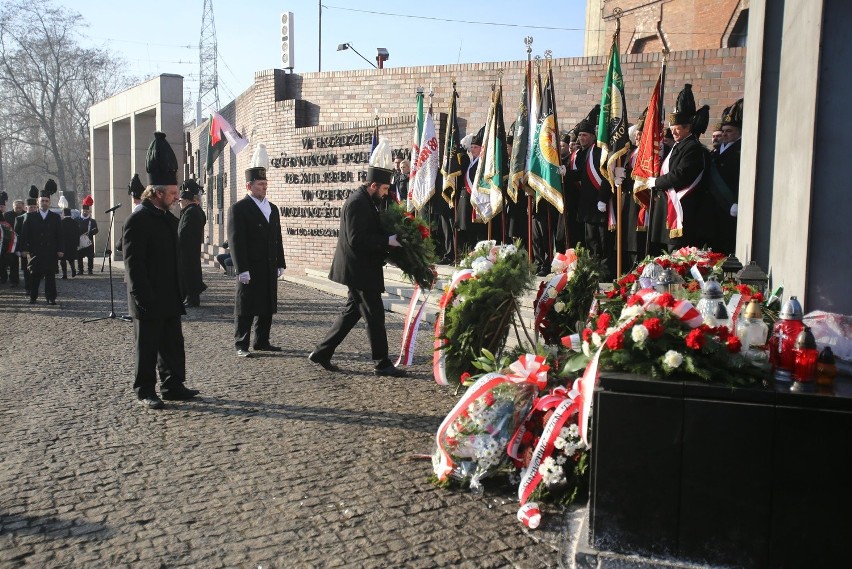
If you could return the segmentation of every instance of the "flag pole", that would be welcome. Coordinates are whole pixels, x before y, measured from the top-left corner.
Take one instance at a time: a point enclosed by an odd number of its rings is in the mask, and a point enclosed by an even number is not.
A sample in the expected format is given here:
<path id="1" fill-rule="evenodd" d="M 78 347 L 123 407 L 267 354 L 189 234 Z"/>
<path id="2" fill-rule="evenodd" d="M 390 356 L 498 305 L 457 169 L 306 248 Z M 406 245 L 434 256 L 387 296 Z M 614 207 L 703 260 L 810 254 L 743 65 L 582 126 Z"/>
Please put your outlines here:
<path id="1" fill-rule="evenodd" d="M 669 52 L 665 47 L 662 52 L 662 64 L 660 80 L 660 93 L 658 101 L 658 120 L 664 123 L 665 119 L 664 114 L 664 100 L 665 82 L 667 59 Z M 645 254 L 647 257 L 650 253 L 650 246 L 653 227 L 653 213 L 654 195 L 655 189 L 649 189 L 648 226 L 646 237 L 646 247 Z M 662 145 L 658 150 L 662 160 Z M 660 127 L 660 124 L 653 126 L 656 128 Z M 655 172 L 658 176 L 660 172 Z"/>
<path id="2" fill-rule="evenodd" d="M 623 235 L 622 210 L 623 206 L 623 197 L 621 192 L 623 181 L 622 184 L 618 184 L 616 188 L 616 210 L 615 214 L 616 224 L 616 250 L 617 254 L 616 259 L 616 279 L 619 279 L 623 273 L 623 245 L 622 241 Z M 619 43 L 620 37 L 620 19 L 621 9 L 616 8 L 616 30 L 614 35 L 613 48 L 617 53 L 621 52 Z M 623 161 L 621 155 L 617 160 L 616 167 L 623 167 Z"/>
<path id="3" fill-rule="evenodd" d="M 458 224 L 456 220 L 457 211 L 452 211 L 453 243 L 453 258 L 454 264 L 458 264 Z M 453 90 L 452 95 L 452 104 L 456 106 L 458 96 L 456 88 L 457 83 L 454 75 L 452 81 Z M 452 124 L 448 124 L 447 130 L 453 129 L 454 125 Z M 451 211 L 453 208 L 453 204 L 450 204 Z M 451 118 L 452 117 L 448 117 L 448 123 Z"/>
<path id="4" fill-rule="evenodd" d="M 492 240 L 493 230 L 493 212 L 491 217 L 487 223 L 487 240 Z M 495 104 L 496 88 L 496 84 L 492 82 L 491 87 L 492 93 L 492 97 L 491 106 L 493 110 Z M 479 166 L 484 172 L 485 164 L 483 158 L 484 158 L 480 152 L 480 162 Z M 493 140 L 489 140 L 489 145 L 493 144 Z M 486 124 L 487 127 L 491 128 L 491 125 Z M 475 179 L 479 180 L 478 175 Z M 492 121 L 495 120 L 492 115 Z"/>
<path id="5" fill-rule="evenodd" d="M 531 46 L 533 42 L 533 36 L 527 36 L 524 40 L 527 50 L 527 90 L 528 94 L 527 107 L 528 111 L 531 107 L 532 95 L 532 77 L 531 73 L 532 67 L 532 58 L 531 54 L 532 50 Z M 525 187 L 525 193 L 527 193 L 527 241 L 528 256 L 531 261 L 533 257 L 532 248 L 532 197 L 527 192 Z M 526 186 L 526 182 L 522 183 Z"/>

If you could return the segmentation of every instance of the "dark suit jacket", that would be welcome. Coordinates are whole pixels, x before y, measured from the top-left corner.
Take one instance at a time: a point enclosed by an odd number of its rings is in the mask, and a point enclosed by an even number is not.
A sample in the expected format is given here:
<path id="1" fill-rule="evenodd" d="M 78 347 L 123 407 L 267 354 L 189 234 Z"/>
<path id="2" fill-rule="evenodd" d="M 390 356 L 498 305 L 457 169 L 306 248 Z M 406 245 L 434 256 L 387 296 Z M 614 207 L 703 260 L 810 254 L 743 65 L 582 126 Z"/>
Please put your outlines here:
<path id="1" fill-rule="evenodd" d="M 384 292 L 383 266 L 388 244 L 388 234 L 382 229 L 379 214 L 365 186 L 362 186 L 348 197 L 342 208 L 340 223 L 340 232 L 329 276 L 332 281 L 340 283 L 354 289 Z"/>
<path id="2" fill-rule="evenodd" d="M 28 268 L 31 272 L 46 273 L 54 273 L 57 268 L 58 253 L 63 251 L 61 228 L 61 218 L 57 213 L 50 211 L 43 220 L 39 211 L 32 213 L 25 214 L 22 224 L 21 239 L 22 243 L 20 250 L 29 252 Z"/>
<path id="3" fill-rule="evenodd" d="M 180 270 L 184 289 L 187 295 L 195 295 L 202 293 L 202 277 L 200 248 L 203 240 L 204 228 L 206 221 L 206 216 L 198 204 L 193 203 L 182 210 L 178 227 L 178 239 L 180 255 Z"/>
<path id="4" fill-rule="evenodd" d="M 596 146 L 592 146 L 588 149 L 577 149 L 575 163 L 575 169 L 566 169 L 566 180 L 580 184 L 577 196 L 577 220 L 586 223 L 608 223 L 607 213 L 598 211 L 597 204 L 600 201 L 608 204 L 613 195 L 609 182 L 601 176 L 601 182 L 600 189 L 596 188 L 588 174 L 587 168 L 588 152 L 593 152 L 592 160 L 597 173 L 600 177 L 600 169 L 599 164 L 602 150 Z M 566 184 L 568 190 L 574 191 L 570 184 Z"/>
<path id="5" fill-rule="evenodd" d="M 740 169 L 741 143 L 740 139 L 727 148 L 724 153 L 719 154 L 718 151 L 714 151 L 712 155 L 715 164 L 722 178 L 733 194 L 735 201 L 738 197 L 738 192 Z"/>
<path id="6" fill-rule="evenodd" d="M 236 273 L 250 272 L 251 281 L 247 284 L 237 283 L 235 310 L 236 316 L 252 316 L 273 314 L 277 312 L 277 268 L 286 268 L 282 239 L 279 212 L 275 205 L 270 203 L 271 209 L 270 217 L 268 222 L 258 206 L 248 194 L 244 198 L 233 204 L 228 212 L 228 237 L 229 247 Z"/>
<path id="7" fill-rule="evenodd" d="M 90 238 L 93 238 L 99 231 L 97 223 L 91 216 L 89 219 L 84 219 L 81 217 L 76 220 L 79 228 L 78 236 L 84 233 L 88 233 Z"/>
<path id="8" fill-rule="evenodd" d="M 61 219 L 62 241 L 62 247 L 65 260 L 75 260 L 80 237 L 79 226 L 74 218 L 66 217 Z"/>
<path id="9" fill-rule="evenodd" d="M 184 296 L 180 285 L 178 263 L 177 238 L 178 219 L 169 212 L 162 211 L 146 200 L 141 208 L 131 214 L 125 222 L 122 238 L 123 242 L 129 310 L 133 317 L 144 320 L 164 319 L 178 317 L 185 314 L 183 302 Z"/>
<path id="10" fill-rule="evenodd" d="M 690 185 L 705 170 L 705 159 L 706 151 L 694 135 L 689 137 L 676 144 L 671 151 L 668 173 L 657 178 L 655 188 L 659 190 L 682 189 Z M 714 216 L 706 214 L 710 211 L 715 211 L 708 199 L 706 188 L 702 182 L 680 201 L 683 209 L 683 232 L 681 244 L 695 246 L 701 246 L 706 243 L 714 222 Z M 657 203 L 669 203 L 661 201 Z"/>

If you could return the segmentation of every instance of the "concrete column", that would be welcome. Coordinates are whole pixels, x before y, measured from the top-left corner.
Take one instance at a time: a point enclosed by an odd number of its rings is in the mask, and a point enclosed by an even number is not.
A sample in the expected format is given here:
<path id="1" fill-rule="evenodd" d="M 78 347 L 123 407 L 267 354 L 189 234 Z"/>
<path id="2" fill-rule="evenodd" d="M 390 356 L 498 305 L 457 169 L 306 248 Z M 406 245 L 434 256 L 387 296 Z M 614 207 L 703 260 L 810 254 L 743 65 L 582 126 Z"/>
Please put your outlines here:
<path id="1" fill-rule="evenodd" d="M 102 210 L 108 209 L 110 181 L 110 137 L 109 126 L 90 129 L 90 163 L 91 187 L 89 191 L 93 196 L 96 208 L 106 205 Z M 82 201 L 86 192 L 83 192 L 78 201 Z M 101 236 L 97 235 L 95 239 L 96 243 Z M 105 243 L 105 232 L 101 241 Z"/>
<path id="2" fill-rule="evenodd" d="M 110 123 L 110 150 L 111 160 L 109 173 L 110 177 L 109 190 L 109 207 L 113 207 L 119 203 L 125 204 L 127 193 L 127 186 L 129 179 L 127 172 L 131 170 L 131 152 L 130 119 L 127 118 Z M 115 245 L 119 239 L 116 233 L 121 230 L 122 224 L 118 222 L 119 211 L 116 211 L 116 224 L 113 229 L 112 250 L 115 251 Z M 105 215 L 98 220 L 106 227 L 109 220 Z M 103 245 L 99 253 L 96 246 L 96 254 L 103 254 Z M 127 212 L 128 208 L 123 207 L 119 209 Z M 96 204 L 98 200 L 96 195 Z"/>

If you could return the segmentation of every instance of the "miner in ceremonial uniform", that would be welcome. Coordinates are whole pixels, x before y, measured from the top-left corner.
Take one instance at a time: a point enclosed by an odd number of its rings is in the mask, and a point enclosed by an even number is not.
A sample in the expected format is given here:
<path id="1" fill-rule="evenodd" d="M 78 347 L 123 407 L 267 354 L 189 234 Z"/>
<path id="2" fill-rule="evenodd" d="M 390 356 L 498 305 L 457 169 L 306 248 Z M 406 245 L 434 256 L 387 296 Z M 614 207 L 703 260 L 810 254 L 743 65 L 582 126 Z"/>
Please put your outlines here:
<path id="1" fill-rule="evenodd" d="M 232 205 L 228 212 L 228 240 L 233 264 L 238 275 L 235 300 L 235 348 L 237 357 L 249 357 L 251 329 L 254 321 L 254 350 L 280 352 L 281 348 L 270 343 L 270 334 L 273 314 L 277 312 L 278 298 L 277 280 L 283 273 L 286 266 L 283 248 L 279 210 L 267 198 L 267 176 L 268 157 L 264 145 L 260 144 L 253 155 L 250 168 L 245 171 L 247 196 Z"/>
<path id="2" fill-rule="evenodd" d="M 658 212 L 665 213 L 665 225 L 661 229 L 663 219 L 655 214 L 652 223 L 652 242 L 661 243 L 663 238 L 668 238 L 669 249 L 673 251 L 685 246 L 701 247 L 708 241 L 715 218 L 712 204 L 707 200 L 706 189 L 702 183 L 705 169 L 706 151 L 697 138 L 706 128 L 709 121 L 708 106 L 697 111 L 690 83 L 678 95 L 675 109 L 669 116 L 670 127 L 674 142 L 671 152 L 664 158 L 659 177 L 648 179 L 648 186 L 665 193 L 666 201 L 661 200 L 655 203 Z"/>
<path id="3" fill-rule="evenodd" d="M 80 241 L 81 248 L 77 251 L 77 271 L 80 275 L 84 275 L 84 259 L 87 259 L 87 265 L 88 275 L 93 275 L 94 249 L 94 243 L 92 238 L 98 233 L 98 224 L 91 216 L 91 207 L 94 203 L 93 199 L 91 195 L 87 195 L 83 200 L 81 206 L 81 214 L 78 220 Z M 82 246 L 84 241 L 88 241 L 88 245 Z"/>
<path id="4" fill-rule="evenodd" d="M 591 254 L 596 256 L 606 263 L 608 278 L 613 278 L 615 270 L 612 260 L 612 252 L 614 244 L 614 236 L 610 229 L 609 209 L 613 194 L 610 184 L 601 174 L 600 165 L 601 149 L 597 146 L 596 125 L 593 119 L 597 113 L 593 113 L 576 125 L 579 147 L 574 153 L 566 173 L 566 179 L 578 184 L 579 188 L 577 196 L 577 219 L 584 227 L 585 243 Z"/>
<path id="5" fill-rule="evenodd" d="M 462 146 L 467 142 L 467 148 L 470 160 L 463 174 L 464 189 L 456 192 L 455 215 L 455 226 L 458 233 L 457 244 L 457 260 L 475 247 L 476 243 L 485 238 L 487 231 L 486 225 L 475 222 L 477 213 L 471 202 L 471 196 L 477 168 L 481 151 L 484 134 L 484 126 L 469 139 L 465 137 L 462 141 Z"/>
<path id="6" fill-rule="evenodd" d="M 204 190 L 194 179 L 187 179 L 181 186 L 180 202 L 181 210 L 178 232 L 178 237 L 182 282 L 185 295 L 184 304 L 189 307 L 200 307 L 200 295 L 207 287 L 203 282 L 202 277 L 200 249 L 203 239 L 204 229 L 206 222 L 206 216 L 200 206 L 199 196 Z"/>
<path id="7" fill-rule="evenodd" d="M 23 248 L 22 236 L 23 230 L 23 222 L 27 213 L 34 213 L 38 211 L 38 188 L 32 185 L 29 191 L 29 196 L 26 200 L 26 209 L 16 217 L 14 225 L 14 230 L 17 236 L 17 240 L 16 253 L 19 257 L 23 275 L 25 292 L 29 293 L 31 282 L 31 276 L 28 264 L 28 260 L 26 252 Z"/>
<path id="8" fill-rule="evenodd" d="M 721 130 L 723 139 L 718 149 L 713 152 L 712 159 L 721 179 L 722 187 L 717 189 L 725 196 L 718 196 L 718 201 L 721 205 L 719 213 L 719 238 L 714 248 L 729 254 L 734 252 L 736 237 L 737 209 L 740 170 L 741 134 L 743 111 L 743 98 L 730 107 L 725 109 L 722 117 Z"/>
<path id="9" fill-rule="evenodd" d="M 405 371 L 394 366 L 390 359 L 385 321 L 385 311 L 381 296 L 384 289 L 383 262 L 388 248 L 401 246 L 395 235 L 389 235 L 382 229 L 378 209 L 382 199 L 388 193 L 392 179 L 390 150 L 387 141 L 382 138 L 371 156 L 366 183 L 348 197 L 342 209 L 338 241 L 331 267 L 329 278 L 348 287 L 347 303 L 324 339 L 307 358 L 331 372 L 340 370 L 331 360 L 336 349 L 362 317 L 366 321 L 372 359 L 376 362 L 374 373 L 380 376 L 404 376 Z"/>
<path id="10" fill-rule="evenodd" d="M 621 185 L 622 197 L 622 205 L 620 219 L 622 227 L 622 249 L 626 265 L 625 269 L 635 266 L 637 260 L 645 257 L 645 232 L 639 230 L 638 220 L 640 207 L 633 194 L 634 182 L 632 175 L 638 151 L 638 146 L 647 112 L 647 108 L 642 112 L 636 124 L 627 129 L 633 150 L 628 155 L 625 165 L 625 176 Z"/>
<path id="11" fill-rule="evenodd" d="M 123 233 L 123 245 L 129 308 L 134 324 L 136 358 L 134 388 L 139 404 L 151 409 L 160 409 L 165 406 L 156 392 L 157 372 L 160 378 L 162 399 L 170 400 L 188 400 L 198 395 L 199 391 L 185 387 L 186 373 L 184 341 L 180 317 L 185 313 L 180 282 L 177 234 L 178 219 L 168 211 L 178 198 L 177 172 L 179 163 L 163 132 L 154 132 L 155 137 L 148 149 L 146 159 L 149 185 L 142 195 L 142 206 L 133 212 L 125 222 Z"/>
<path id="12" fill-rule="evenodd" d="M 145 189 L 145 187 L 141 182 L 137 173 L 134 174 L 128 186 L 128 195 L 132 198 L 133 207 L 131 211 L 131 214 L 141 208 L 142 204 L 141 196 Z M 116 251 L 123 251 L 123 240 L 120 234 L 116 246 Z"/>
<path id="13" fill-rule="evenodd" d="M 45 296 L 48 304 L 55 305 L 57 294 L 55 278 L 58 267 L 58 259 L 63 258 L 63 249 L 61 227 L 61 218 L 57 213 L 50 211 L 51 196 L 57 192 L 57 186 L 55 180 L 49 179 L 46 183 L 44 189 L 40 191 L 38 200 L 39 206 L 38 211 L 26 214 L 22 223 L 21 242 L 21 247 L 28 257 L 28 266 L 30 273 L 29 301 L 32 305 L 37 301 L 39 287 L 41 280 L 45 281 Z"/>

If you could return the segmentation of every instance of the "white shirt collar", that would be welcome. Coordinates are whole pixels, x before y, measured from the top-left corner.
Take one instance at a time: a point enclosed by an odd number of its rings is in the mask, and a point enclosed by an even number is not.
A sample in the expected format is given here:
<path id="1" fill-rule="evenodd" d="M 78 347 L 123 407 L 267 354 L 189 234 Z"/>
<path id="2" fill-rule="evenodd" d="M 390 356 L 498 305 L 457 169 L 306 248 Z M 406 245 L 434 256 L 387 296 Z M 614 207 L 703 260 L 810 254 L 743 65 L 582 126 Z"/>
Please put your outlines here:
<path id="1" fill-rule="evenodd" d="M 268 200 L 264 196 L 263 200 L 259 200 L 252 195 L 248 194 L 249 197 L 254 201 L 261 211 L 268 222 L 269 222 L 271 211 L 271 205 Z"/>

